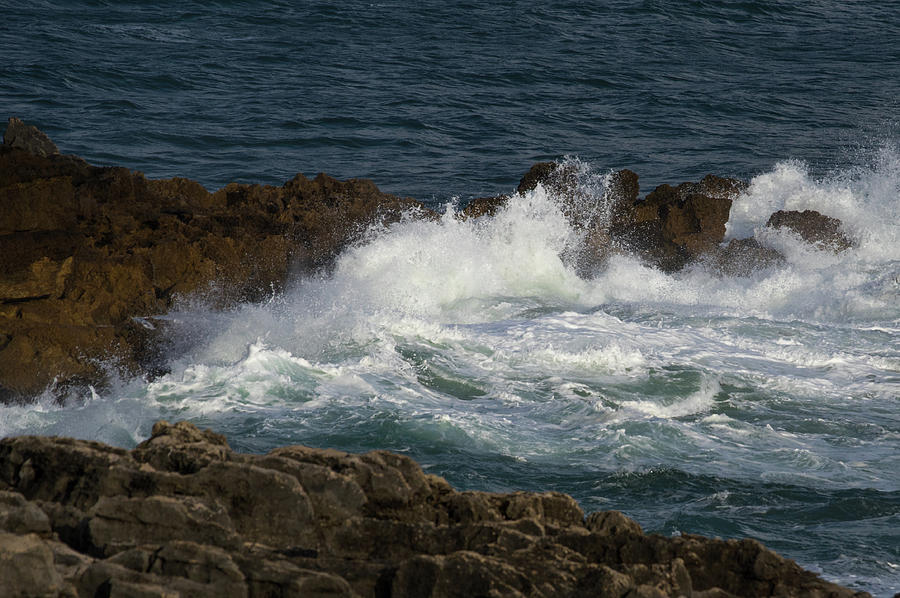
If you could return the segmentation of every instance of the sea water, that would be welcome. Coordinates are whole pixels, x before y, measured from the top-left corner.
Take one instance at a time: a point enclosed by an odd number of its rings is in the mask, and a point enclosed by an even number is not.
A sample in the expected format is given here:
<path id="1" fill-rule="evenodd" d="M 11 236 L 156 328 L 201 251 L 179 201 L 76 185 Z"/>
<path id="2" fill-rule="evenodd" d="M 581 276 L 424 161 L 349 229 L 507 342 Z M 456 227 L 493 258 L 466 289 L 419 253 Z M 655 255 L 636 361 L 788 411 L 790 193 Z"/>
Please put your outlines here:
<path id="1" fill-rule="evenodd" d="M 147 437 L 155 419 L 186 419 L 224 433 L 237 451 L 261 452 L 290 442 L 360 451 L 383 448 L 408 454 L 461 490 L 559 490 L 573 495 L 585 510 L 620 509 L 653 532 L 754 538 L 829 579 L 885 597 L 900 591 L 900 150 L 893 120 L 900 88 L 898 14 L 884 3 L 686 2 L 510 2 L 488 8 L 470 3 L 264 3 L 248 0 L 162 9 L 137 3 L 3 3 L 0 111 L 43 126 L 65 151 L 163 176 L 190 175 L 213 189 L 233 179 L 278 184 L 298 171 L 372 177 L 385 190 L 417 197 L 444 214 L 436 222 L 409 218 L 369 234 L 339 257 L 332 272 L 296 277 L 266 300 L 221 312 L 208 309 L 203 295 L 182 298 L 172 313 L 143 315 L 171 335 L 170 373 L 153 380 L 124 380 L 59 407 L 48 395 L 33 405 L 0 407 L 0 434 L 61 434 L 131 447 Z M 613 254 L 592 277 L 581 277 L 569 259 L 582 241 L 556 197 L 539 187 L 488 218 L 462 220 L 455 213 L 473 195 L 510 192 L 532 161 L 567 156 L 579 173 L 585 201 L 602 201 L 608 173 L 626 166 L 640 172 L 644 192 L 657 183 L 696 179 L 707 172 L 745 177 L 751 184 L 733 203 L 725 238 L 754 238 L 786 255 L 785 263 L 741 277 L 724 277 L 700 262 L 672 275 L 645 266 L 635 255 Z M 780 209 L 814 209 L 838 219 L 855 246 L 838 254 L 813 248 L 788 232 L 765 228 L 769 214 Z"/>
<path id="2" fill-rule="evenodd" d="M 189 354 L 173 356 L 171 373 L 151 381 L 123 381 L 115 390 L 59 408 L 48 397 L 35 406 L 3 408 L 0 434 L 65 434 L 131 446 L 146 437 L 155 419 L 186 419 L 226 434 L 235 450 L 258 452 L 294 442 L 359 451 L 382 447 L 408 454 L 459 488 L 490 490 L 557 490 L 573 494 L 586 510 L 619 508 L 655 532 L 756 538 L 807 566 L 849 586 L 890 593 L 900 580 L 900 415 L 900 247 L 896 194 L 900 188 L 900 170 L 874 170 L 852 179 L 812 181 L 797 163 L 785 163 L 753 179 L 748 190 L 735 201 L 729 234 L 751 235 L 788 256 L 784 265 L 729 279 L 698 264 L 674 275 L 653 270 L 631 255 L 615 255 L 594 278 L 582 279 L 564 257 L 579 238 L 556 199 L 541 187 L 513 201 L 492 218 L 460 220 L 451 204 L 440 221 L 410 219 L 377 231 L 341 255 L 332 274 L 296 279 L 284 293 L 222 313 L 204 309 L 201 298 L 155 320 L 194 345 Z M 764 228 L 764 213 L 786 207 L 801 209 L 811 205 L 840 216 L 858 245 L 840 254 L 814 249 L 792 234 Z M 885 168 L 900 165 L 894 154 Z"/>

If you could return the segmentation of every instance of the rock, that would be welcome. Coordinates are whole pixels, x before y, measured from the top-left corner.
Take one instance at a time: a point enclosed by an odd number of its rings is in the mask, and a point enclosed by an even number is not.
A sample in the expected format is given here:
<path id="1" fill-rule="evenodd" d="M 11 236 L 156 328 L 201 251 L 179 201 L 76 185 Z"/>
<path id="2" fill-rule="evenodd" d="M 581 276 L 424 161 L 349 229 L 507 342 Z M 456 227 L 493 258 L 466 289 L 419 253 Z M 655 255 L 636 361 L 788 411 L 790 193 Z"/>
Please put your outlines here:
<path id="1" fill-rule="evenodd" d="M 443 479 L 424 473 L 412 459 L 380 450 L 358 455 L 297 446 L 278 448 L 263 456 L 234 453 L 223 436 L 187 423 L 157 422 L 149 439 L 130 452 L 94 442 L 61 438 L 24 437 L 0 439 L 0 526 L 0 592 L 5 596 L 345 596 L 709 596 L 749 596 L 770 595 L 851 597 L 863 595 L 824 581 L 752 540 L 716 540 L 696 536 L 666 537 L 644 534 L 637 523 L 615 510 L 585 515 L 572 498 L 563 494 L 456 492 Z"/>
<path id="2" fill-rule="evenodd" d="M 465 207 L 460 212 L 460 216 L 465 219 L 470 218 L 476 218 L 484 216 L 492 216 L 509 201 L 509 197 L 504 195 L 499 196 L 475 198 L 469 201 Z"/>
<path id="3" fill-rule="evenodd" d="M 163 544 L 168 541 L 188 538 L 213 546 L 236 547 L 239 542 L 234 526 L 224 506 L 193 497 L 152 496 L 136 498 L 129 498 L 121 496 L 102 496 L 87 514 L 87 525 L 86 530 L 93 553 L 109 556 L 135 547 L 139 543 Z"/>
<path id="4" fill-rule="evenodd" d="M 33 126 L 27 125 L 17 118 L 11 117 L 8 122 L 7 128 L 4 134 L 3 140 L 3 144 L 10 147 L 22 149 L 32 154 L 43 156 L 48 156 L 60 153 L 58 148 L 50 139 L 47 135 Z"/>
<path id="5" fill-rule="evenodd" d="M 536 188 L 539 183 L 545 186 L 554 182 L 559 165 L 554 162 L 541 162 L 535 163 L 521 179 L 517 189 L 518 195 L 523 195 Z"/>
<path id="6" fill-rule="evenodd" d="M 210 430 L 201 431 L 186 422 L 179 422 L 173 425 L 161 419 L 153 427 L 151 438 L 138 445 L 133 454 L 137 460 L 150 465 L 159 470 L 173 471 L 185 474 L 193 473 L 215 461 L 224 461 L 230 450 L 225 437 Z"/>
<path id="7" fill-rule="evenodd" d="M 40 597 L 55 598 L 63 593 L 64 582 L 55 567 L 51 550 L 41 538 L 34 534 L 12 534 L 0 532 L 0 592 L 0 596 L 9 597 L 36 598 Z"/>
<path id="8" fill-rule="evenodd" d="M 806 242 L 814 245 L 820 249 L 830 249 L 837 252 L 850 248 L 853 244 L 852 240 L 841 231 L 842 224 L 840 220 L 822 214 L 813 210 L 805 210 L 801 211 L 779 211 L 772 214 L 767 222 L 766 226 L 776 229 L 786 228 L 797 234 Z"/>
<path id="9" fill-rule="evenodd" d="M 27 501 L 20 493 L 14 492 L 0 491 L 0 530 L 12 533 L 21 534 L 35 533 L 40 534 L 49 534 L 51 530 L 49 520 L 46 514 L 36 505 Z"/>
<path id="10" fill-rule="evenodd" d="M 542 162 L 534 165 L 522 178 L 516 191 L 522 195 L 541 185 L 560 202 L 574 230 L 581 233 L 581 243 L 567 251 L 564 259 L 575 266 L 581 276 L 593 276 L 613 253 L 629 253 L 638 255 L 647 263 L 668 272 L 677 271 L 689 263 L 719 253 L 718 245 L 723 241 L 732 201 L 747 185 L 741 181 L 708 175 L 698 183 L 684 183 L 676 187 L 661 185 L 642 200 L 638 199 L 639 190 L 638 175 L 627 169 L 608 174 L 602 192 L 597 196 L 597 185 L 585 184 L 574 165 Z M 464 216 L 492 215 L 504 203 L 515 198 L 500 197 L 474 199 L 463 212 Z"/>
<path id="11" fill-rule="evenodd" d="M 712 268 L 716 271 L 727 276 L 748 276 L 760 270 L 783 265 L 786 261 L 784 256 L 776 250 L 762 246 L 753 238 L 733 239 L 725 246 L 709 252 L 707 257 Z"/>
<path id="12" fill-rule="evenodd" d="M 633 204 L 633 217 L 616 232 L 628 249 L 638 253 L 649 263 L 666 272 L 676 271 L 710 252 L 714 252 L 723 239 L 732 201 L 746 186 L 740 181 L 708 175 L 698 183 L 684 183 L 676 187 L 661 184 L 643 200 Z"/>
<path id="13" fill-rule="evenodd" d="M 124 377 L 164 372 L 164 339 L 178 336 L 153 317 L 168 312 L 179 298 L 200 297 L 215 308 L 263 298 L 282 286 L 289 272 L 328 268 L 337 254 L 349 244 L 361 238 L 369 226 L 385 226 L 398 221 L 407 213 L 426 213 L 418 202 L 382 193 L 368 180 L 339 181 L 322 174 L 311 180 L 300 174 L 280 187 L 231 184 L 212 194 L 195 182 L 182 178 L 154 181 L 124 168 L 97 168 L 75 157 L 60 155 L 43 133 L 12 118 L 0 152 L 0 263 L 0 401 L 29 398 L 49 388 L 62 398 L 72 389 L 101 388 L 111 372 Z"/>

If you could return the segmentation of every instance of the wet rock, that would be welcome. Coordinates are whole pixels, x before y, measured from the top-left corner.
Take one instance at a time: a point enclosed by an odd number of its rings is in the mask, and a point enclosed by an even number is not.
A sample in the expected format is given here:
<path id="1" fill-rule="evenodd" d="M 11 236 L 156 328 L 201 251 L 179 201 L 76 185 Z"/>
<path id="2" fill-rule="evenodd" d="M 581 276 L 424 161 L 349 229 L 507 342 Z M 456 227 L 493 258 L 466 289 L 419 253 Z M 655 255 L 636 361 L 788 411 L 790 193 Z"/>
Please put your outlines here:
<path id="1" fill-rule="evenodd" d="M 339 451 L 295 446 L 276 449 L 263 456 L 233 453 L 222 435 L 184 423 L 157 422 L 151 437 L 131 452 L 98 443 L 61 438 L 24 437 L 0 439 L 0 526 L 0 590 L 11 596 L 341 596 L 736 596 L 776 595 L 850 597 L 854 592 L 824 581 L 752 540 L 715 540 L 696 536 L 666 537 L 644 534 L 637 523 L 615 510 L 584 515 L 573 499 L 563 494 L 456 492 L 443 479 L 427 474 L 410 458 L 382 451 L 356 455 Z"/>
<path id="2" fill-rule="evenodd" d="M 638 200 L 639 190 L 638 175 L 630 170 L 622 170 L 608 174 L 601 185 L 584 180 L 575 165 L 543 162 L 534 165 L 523 177 L 517 189 L 520 195 L 535 189 L 539 183 L 558 201 L 576 232 L 580 233 L 581 242 L 568 250 L 563 257 L 577 269 L 580 275 L 588 277 L 596 273 L 613 253 L 628 253 L 637 255 L 647 263 L 668 272 L 676 271 L 688 264 L 718 252 L 718 246 L 723 240 L 732 201 L 747 185 L 739 180 L 708 175 L 698 183 L 684 183 L 675 187 L 663 184 L 642 200 Z M 515 198 L 496 197 L 474 200 L 464 213 L 468 216 L 492 215 L 500 205 Z"/>
<path id="3" fill-rule="evenodd" d="M 556 175 L 560 164 L 553 162 L 542 162 L 535 163 L 521 179 L 517 189 L 518 195 L 523 195 L 536 188 L 539 183 L 545 186 L 552 185 L 560 178 Z"/>
<path id="4" fill-rule="evenodd" d="M 715 271 L 727 276 L 749 276 L 760 270 L 783 265 L 786 261 L 784 256 L 776 250 L 762 246 L 753 238 L 733 239 L 725 246 L 709 252 L 708 259 L 709 263 Z"/>
<path id="5" fill-rule="evenodd" d="M 675 187 L 668 185 L 660 185 L 643 200 L 633 204 L 633 218 L 617 232 L 626 247 L 642 256 L 646 261 L 664 271 L 670 272 L 678 270 L 687 264 L 715 250 L 724 238 L 725 226 L 729 218 L 732 201 L 746 186 L 741 181 L 708 175 L 698 183 L 684 183 Z"/>
<path id="6" fill-rule="evenodd" d="M 12 118 L 0 150 L 0 264 L 0 399 L 8 401 L 31 396 L 49 388 L 62 397 L 71 389 L 101 388 L 110 371 L 126 376 L 164 372 L 162 339 L 177 335 L 161 332 L 162 326 L 154 317 L 168 312 L 180 298 L 197 297 L 216 308 L 264 298 L 280 288 L 289 272 L 327 268 L 342 249 L 363 236 L 369 226 L 396 223 L 407 213 L 423 211 L 420 203 L 380 192 L 370 180 L 339 181 L 322 174 L 311 180 L 300 174 L 281 187 L 231 184 L 212 194 L 195 182 L 181 178 L 153 181 L 124 168 L 97 168 L 73 156 L 61 156 L 44 134 Z"/>
<path id="7" fill-rule="evenodd" d="M 850 248 L 853 244 L 852 240 L 841 231 L 842 224 L 840 220 L 822 214 L 813 210 L 805 210 L 801 211 L 779 211 L 772 214 L 767 222 L 766 226 L 776 229 L 786 228 L 797 234 L 806 242 L 814 245 L 820 249 L 828 249 L 837 252 Z"/>
<path id="8" fill-rule="evenodd" d="M 464 218 L 476 218 L 484 216 L 492 216 L 509 201 L 509 197 L 505 195 L 497 195 L 499 196 L 475 198 L 471 200 L 466 204 L 465 208 L 460 211 L 460 215 Z"/>

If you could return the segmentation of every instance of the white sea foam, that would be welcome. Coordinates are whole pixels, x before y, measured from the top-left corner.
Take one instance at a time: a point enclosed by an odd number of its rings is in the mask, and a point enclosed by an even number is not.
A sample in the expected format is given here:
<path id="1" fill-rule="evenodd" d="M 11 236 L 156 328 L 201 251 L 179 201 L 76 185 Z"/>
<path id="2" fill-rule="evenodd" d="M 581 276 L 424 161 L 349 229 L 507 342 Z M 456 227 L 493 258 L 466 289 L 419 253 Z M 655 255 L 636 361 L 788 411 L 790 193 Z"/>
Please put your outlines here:
<path id="1" fill-rule="evenodd" d="M 892 415 L 900 388 L 898 271 L 893 171 L 885 169 L 814 181 L 798 163 L 785 163 L 756 178 L 736 204 L 727 233 L 732 237 L 751 235 L 786 254 L 788 263 L 744 277 L 726 278 L 699 265 L 670 275 L 646 266 L 635 256 L 615 255 L 589 280 L 579 276 L 569 257 L 581 239 L 558 200 L 541 188 L 511 202 L 492 217 L 462 220 L 451 211 L 434 221 L 408 220 L 376 232 L 340 256 L 330 276 L 301 279 L 267 301 L 220 314 L 196 306 L 168 316 L 175 330 L 186 329 L 203 342 L 171 361 L 172 372 L 151 382 L 132 381 L 62 409 L 48 400 L 33 407 L 0 409 L 0 434 L 55 433 L 133 444 L 146 435 L 155 418 L 192 419 L 231 435 L 237 446 L 260 450 L 279 443 L 306 442 L 356 447 L 438 448 L 427 457 L 448 472 L 468 467 L 449 455 L 464 454 L 539 467 L 639 471 L 661 465 L 701 475 L 807 483 L 815 487 L 865 487 L 896 491 L 896 458 L 900 437 Z M 840 218 L 859 245 L 837 255 L 807 246 L 791 235 L 764 230 L 769 212 L 779 209 L 815 209 Z M 605 181 L 582 166 L 581 209 L 603 193 Z"/>

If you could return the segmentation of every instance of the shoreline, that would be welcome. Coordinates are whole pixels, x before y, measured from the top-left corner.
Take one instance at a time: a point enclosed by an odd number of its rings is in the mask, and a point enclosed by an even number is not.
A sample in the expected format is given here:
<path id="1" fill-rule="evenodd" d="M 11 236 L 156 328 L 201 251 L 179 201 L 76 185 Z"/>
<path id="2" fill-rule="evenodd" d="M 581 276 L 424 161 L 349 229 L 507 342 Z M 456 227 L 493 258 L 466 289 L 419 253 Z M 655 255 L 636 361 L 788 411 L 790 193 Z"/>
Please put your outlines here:
<path id="1" fill-rule="evenodd" d="M 223 435 L 188 424 L 159 421 L 150 438 L 130 451 L 95 442 L 56 437 L 19 436 L 0 440 L 0 567 L 6 572 L 0 582 L 3 595 L 115 596 L 373 596 L 397 598 L 423 596 L 691 596 L 698 598 L 776 595 L 861 598 L 869 595 L 827 582 L 752 540 L 720 540 L 685 534 L 677 538 L 645 534 L 637 523 L 615 510 L 584 514 L 572 497 L 555 492 L 457 492 L 443 478 L 425 473 L 411 458 L 384 451 L 355 454 L 299 446 L 279 447 L 262 456 L 234 453 Z"/>
<path id="2" fill-rule="evenodd" d="M 26 403 L 45 392 L 64 402 L 67 396 L 104 388 L 109 378 L 155 377 L 167 371 L 167 327 L 152 318 L 166 314 L 180 301 L 199 296 L 216 309 L 269 297 L 296 274 L 327 271 L 343 249 L 362 239 L 371 226 L 386 228 L 404 218 L 441 218 L 417 201 L 381 192 L 372 181 L 357 178 L 341 182 L 322 173 L 310 180 L 300 173 L 280 187 L 232 183 L 212 193 L 190 179 L 147 180 L 141 173 L 118 167 L 94 167 L 76 156 L 63 155 L 44 132 L 11 117 L 0 150 L 0 250 L 6 257 L 0 269 L 0 403 Z M 511 195 L 472 199 L 457 218 L 489 218 L 508 202 L 527 195 L 539 185 L 558 199 L 582 242 L 566 259 L 581 277 L 590 278 L 616 253 L 636 254 L 648 266 L 670 273 L 701 262 L 723 276 L 745 276 L 783 263 L 783 255 L 751 238 L 723 242 L 731 206 L 747 184 L 710 174 L 697 183 L 662 185 L 640 199 L 637 173 L 626 170 L 611 173 L 604 190 L 583 189 L 573 167 L 544 161 L 531 167 Z M 819 249 L 842 251 L 855 242 L 843 234 L 840 221 L 811 210 L 772 213 L 767 226 L 788 229 Z"/>

